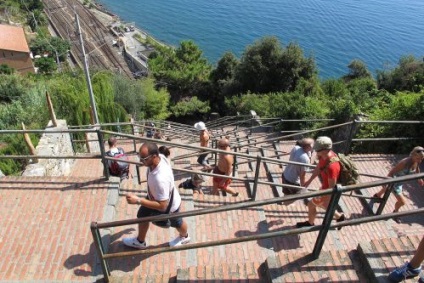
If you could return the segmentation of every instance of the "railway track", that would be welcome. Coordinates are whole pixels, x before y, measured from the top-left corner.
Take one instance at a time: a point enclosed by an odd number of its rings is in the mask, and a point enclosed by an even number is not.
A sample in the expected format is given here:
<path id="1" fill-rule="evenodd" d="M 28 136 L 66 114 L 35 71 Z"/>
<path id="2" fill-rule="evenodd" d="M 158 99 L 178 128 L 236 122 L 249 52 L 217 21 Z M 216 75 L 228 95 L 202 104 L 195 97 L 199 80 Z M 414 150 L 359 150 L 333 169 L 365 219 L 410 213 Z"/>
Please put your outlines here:
<path id="1" fill-rule="evenodd" d="M 43 0 L 45 12 L 53 28 L 60 37 L 71 42 L 71 56 L 74 62 L 82 68 L 83 66 L 83 54 L 78 35 L 76 30 L 75 13 L 78 14 L 82 34 L 84 41 L 84 48 L 88 58 L 88 62 L 90 69 L 105 69 L 110 70 L 124 74 L 131 78 L 134 77 L 125 60 L 112 45 L 113 37 L 108 28 L 101 23 L 79 0 Z"/>

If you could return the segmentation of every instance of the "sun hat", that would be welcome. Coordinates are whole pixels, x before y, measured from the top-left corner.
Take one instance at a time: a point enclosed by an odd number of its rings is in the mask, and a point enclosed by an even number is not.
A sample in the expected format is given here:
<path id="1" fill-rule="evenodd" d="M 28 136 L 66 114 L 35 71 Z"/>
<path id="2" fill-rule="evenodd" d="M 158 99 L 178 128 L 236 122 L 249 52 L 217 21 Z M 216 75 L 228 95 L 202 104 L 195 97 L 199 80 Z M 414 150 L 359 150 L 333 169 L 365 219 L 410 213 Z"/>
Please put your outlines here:
<path id="1" fill-rule="evenodd" d="M 324 136 L 322 136 L 317 138 L 314 144 L 314 150 L 316 151 L 327 150 L 332 149 L 332 142 L 331 138 Z"/>
<path id="2" fill-rule="evenodd" d="M 196 124 L 195 122 L 194 128 L 200 131 L 202 130 L 206 130 L 206 127 L 204 123 L 202 122 L 197 122 Z"/>

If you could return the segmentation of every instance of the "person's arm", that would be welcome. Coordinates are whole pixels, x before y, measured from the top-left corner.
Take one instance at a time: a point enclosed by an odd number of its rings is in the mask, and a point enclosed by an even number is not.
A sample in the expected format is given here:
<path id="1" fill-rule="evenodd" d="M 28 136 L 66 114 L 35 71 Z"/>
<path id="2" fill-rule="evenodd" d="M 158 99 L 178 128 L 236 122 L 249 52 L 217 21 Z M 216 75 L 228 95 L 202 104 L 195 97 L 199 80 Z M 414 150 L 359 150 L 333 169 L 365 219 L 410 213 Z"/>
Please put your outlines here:
<path id="1" fill-rule="evenodd" d="M 388 177 L 392 177 L 397 173 L 405 169 L 406 165 L 407 165 L 408 161 L 409 158 L 405 158 L 399 162 L 389 171 L 388 176 Z"/>
<path id="2" fill-rule="evenodd" d="M 417 179 L 417 181 L 420 186 L 424 186 L 424 180 L 422 179 Z M 418 174 L 420 173 L 420 169 L 419 165 L 421 164 L 418 163 L 416 168 L 415 173 Z"/>
<path id="3" fill-rule="evenodd" d="M 300 180 L 300 184 L 301 186 L 305 186 L 306 175 L 306 171 L 302 170 L 302 171 L 299 176 Z"/>
<path id="4" fill-rule="evenodd" d="M 319 175 L 320 171 L 320 170 L 318 166 L 316 166 L 313 171 L 311 177 L 304 183 L 304 187 L 307 188 L 314 179 Z"/>
<path id="5" fill-rule="evenodd" d="M 150 200 L 145 198 L 141 198 L 137 196 L 134 194 L 126 194 L 126 199 L 129 204 L 137 204 L 149 208 L 157 210 L 162 211 L 166 210 L 168 203 L 169 200 L 158 201 L 154 200 Z"/>

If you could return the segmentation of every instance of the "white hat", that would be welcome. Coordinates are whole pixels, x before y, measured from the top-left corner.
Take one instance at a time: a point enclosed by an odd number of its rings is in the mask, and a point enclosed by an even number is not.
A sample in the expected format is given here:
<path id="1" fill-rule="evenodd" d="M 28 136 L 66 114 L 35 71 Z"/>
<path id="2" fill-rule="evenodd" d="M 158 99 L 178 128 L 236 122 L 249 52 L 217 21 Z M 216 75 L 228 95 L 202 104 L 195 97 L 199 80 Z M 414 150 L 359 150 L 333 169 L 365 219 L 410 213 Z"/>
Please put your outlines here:
<path id="1" fill-rule="evenodd" d="M 331 138 L 324 136 L 322 136 L 317 138 L 314 144 L 314 149 L 315 151 L 328 150 L 332 149 L 332 142 Z"/>
<path id="2" fill-rule="evenodd" d="M 206 127 L 204 123 L 202 122 L 197 122 L 199 123 L 195 123 L 194 128 L 200 131 L 202 130 L 206 130 Z"/>

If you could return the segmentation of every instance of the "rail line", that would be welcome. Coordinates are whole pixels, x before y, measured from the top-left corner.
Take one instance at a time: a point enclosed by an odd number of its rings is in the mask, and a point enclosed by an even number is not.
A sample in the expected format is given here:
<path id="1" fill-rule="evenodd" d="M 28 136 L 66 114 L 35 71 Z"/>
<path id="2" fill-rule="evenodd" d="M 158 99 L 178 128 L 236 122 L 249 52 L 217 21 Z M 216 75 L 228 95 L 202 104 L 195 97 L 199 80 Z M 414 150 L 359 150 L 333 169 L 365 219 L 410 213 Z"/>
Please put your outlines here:
<path id="1" fill-rule="evenodd" d="M 83 53 L 79 42 L 79 38 L 76 33 L 75 13 L 79 14 L 78 15 L 84 41 L 84 48 L 88 57 L 90 69 L 106 69 L 122 73 L 132 78 L 133 74 L 126 63 L 124 57 L 118 54 L 117 50 L 112 45 L 113 37 L 108 28 L 95 17 L 82 3 L 77 0 L 43 0 L 44 8 L 51 25 L 60 37 L 71 42 L 71 56 L 74 62 L 83 68 Z"/>

